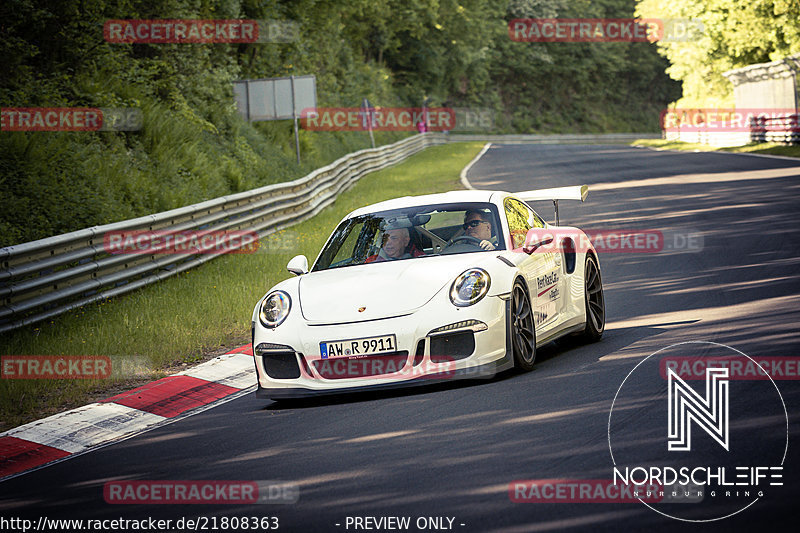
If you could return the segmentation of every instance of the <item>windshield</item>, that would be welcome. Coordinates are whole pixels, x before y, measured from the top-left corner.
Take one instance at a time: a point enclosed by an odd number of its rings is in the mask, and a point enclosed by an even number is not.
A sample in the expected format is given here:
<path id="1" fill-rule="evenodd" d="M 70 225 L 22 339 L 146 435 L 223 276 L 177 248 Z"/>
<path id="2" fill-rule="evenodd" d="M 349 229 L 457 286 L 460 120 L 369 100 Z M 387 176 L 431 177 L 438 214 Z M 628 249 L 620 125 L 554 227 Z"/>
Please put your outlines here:
<path id="1" fill-rule="evenodd" d="M 498 238 L 500 227 L 496 207 L 488 203 L 461 203 L 418 206 L 395 210 L 377 212 L 350 218 L 342 222 L 336 229 L 323 250 L 312 271 L 317 271 L 353 265 L 420 258 L 454 254 L 491 251 L 505 249 L 503 240 Z"/>

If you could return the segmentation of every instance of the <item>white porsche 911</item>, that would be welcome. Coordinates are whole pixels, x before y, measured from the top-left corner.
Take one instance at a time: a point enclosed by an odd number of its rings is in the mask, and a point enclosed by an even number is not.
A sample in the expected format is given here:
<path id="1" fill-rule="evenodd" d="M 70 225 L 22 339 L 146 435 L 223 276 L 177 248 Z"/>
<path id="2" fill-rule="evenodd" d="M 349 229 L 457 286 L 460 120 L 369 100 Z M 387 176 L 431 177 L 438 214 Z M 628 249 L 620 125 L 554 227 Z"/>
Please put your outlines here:
<path id="1" fill-rule="evenodd" d="M 592 342 L 602 337 L 605 321 L 605 310 L 598 256 L 586 235 L 577 228 L 554 226 L 545 222 L 525 201 L 553 199 L 558 221 L 558 199 L 584 200 L 588 189 L 585 185 L 513 194 L 494 191 L 462 191 L 394 199 L 355 210 L 345 217 L 332 233 L 310 270 L 305 256 L 294 257 L 286 268 L 297 276 L 277 284 L 256 305 L 252 318 L 252 338 L 258 383 L 257 396 L 271 399 L 294 398 L 367 389 L 428 383 L 433 379 L 485 377 L 513 367 L 526 371 L 533 368 L 537 348 L 557 338 L 574 333 Z"/>

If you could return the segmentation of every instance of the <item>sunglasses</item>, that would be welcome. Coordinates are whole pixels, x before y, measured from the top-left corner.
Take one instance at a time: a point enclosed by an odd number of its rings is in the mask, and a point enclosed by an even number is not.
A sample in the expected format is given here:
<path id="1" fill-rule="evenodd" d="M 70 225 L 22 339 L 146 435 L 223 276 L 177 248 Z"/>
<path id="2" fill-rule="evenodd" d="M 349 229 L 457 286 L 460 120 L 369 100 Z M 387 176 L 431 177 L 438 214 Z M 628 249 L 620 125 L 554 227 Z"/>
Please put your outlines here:
<path id="1" fill-rule="evenodd" d="M 483 220 L 479 220 L 477 219 L 464 223 L 463 225 L 463 229 L 473 228 L 477 228 L 481 223 L 485 223 L 488 224 L 488 222 Z"/>

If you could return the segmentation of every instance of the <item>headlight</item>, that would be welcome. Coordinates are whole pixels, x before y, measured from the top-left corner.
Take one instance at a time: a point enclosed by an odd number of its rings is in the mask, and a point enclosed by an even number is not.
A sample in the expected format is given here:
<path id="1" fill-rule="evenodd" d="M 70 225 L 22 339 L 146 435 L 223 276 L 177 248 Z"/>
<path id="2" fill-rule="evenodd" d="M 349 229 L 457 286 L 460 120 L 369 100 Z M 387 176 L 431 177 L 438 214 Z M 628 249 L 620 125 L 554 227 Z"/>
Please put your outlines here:
<path id="1" fill-rule="evenodd" d="M 490 276 L 485 270 L 478 268 L 473 268 L 464 272 L 457 277 L 453 283 L 450 290 L 450 298 L 452 303 L 457 306 L 462 307 L 473 305 L 479 301 L 487 294 L 490 287 Z"/>
<path id="2" fill-rule="evenodd" d="M 291 307 L 291 299 L 289 295 L 282 291 L 274 291 L 267 296 L 263 301 L 260 307 L 259 314 L 259 319 L 262 325 L 268 328 L 274 328 L 281 324 L 289 314 Z"/>

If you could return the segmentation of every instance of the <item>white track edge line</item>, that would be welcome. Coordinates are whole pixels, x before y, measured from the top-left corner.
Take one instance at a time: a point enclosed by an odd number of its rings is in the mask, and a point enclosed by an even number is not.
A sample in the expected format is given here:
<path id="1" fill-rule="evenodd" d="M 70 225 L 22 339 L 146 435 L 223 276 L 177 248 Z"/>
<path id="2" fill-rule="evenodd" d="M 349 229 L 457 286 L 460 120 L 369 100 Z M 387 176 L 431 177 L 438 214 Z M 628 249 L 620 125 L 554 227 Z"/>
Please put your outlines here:
<path id="1" fill-rule="evenodd" d="M 466 189 L 471 190 L 475 190 L 475 189 L 468 180 L 467 175 L 468 172 L 471 168 L 485 153 L 491 146 L 493 144 L 491 142 L 487 142 L 481 150 L 462 170 L 460 174 L 460 180 L 462 184 Z"/>

